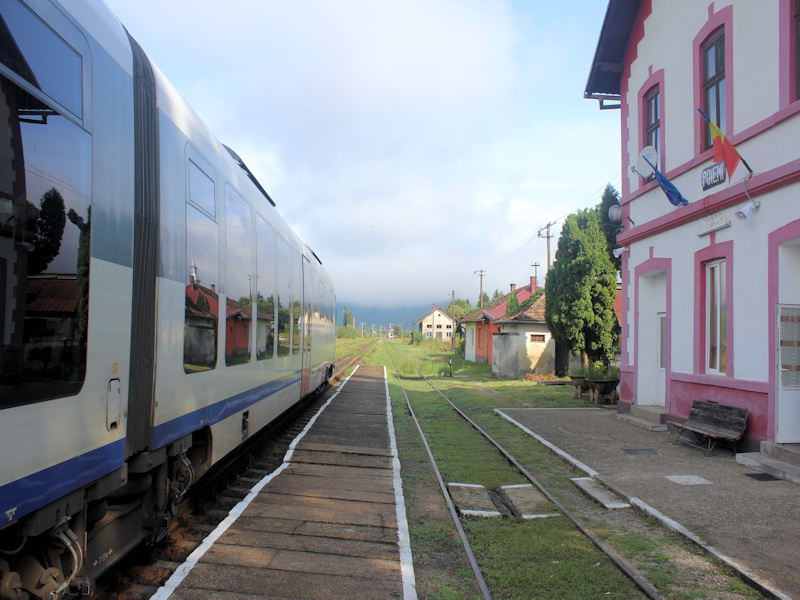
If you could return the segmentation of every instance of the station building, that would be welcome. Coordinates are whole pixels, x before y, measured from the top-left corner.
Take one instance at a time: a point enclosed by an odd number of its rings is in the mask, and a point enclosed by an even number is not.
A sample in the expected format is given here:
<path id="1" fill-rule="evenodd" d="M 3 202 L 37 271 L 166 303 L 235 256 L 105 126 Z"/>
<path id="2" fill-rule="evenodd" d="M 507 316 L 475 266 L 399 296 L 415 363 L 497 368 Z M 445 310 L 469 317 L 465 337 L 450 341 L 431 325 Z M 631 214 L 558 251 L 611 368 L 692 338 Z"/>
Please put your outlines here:
<path id="1" fill-rule="evenodd" d="M 687 418 L 693 400 L 712 400 L 749 409 L 746 445 L 753 448 L 759 443 L 800 443 L 800 142 L 800 44 L 798 38 L 800 3 L 796 0 L 609 0 L 584 96 L 599 100 L 600 108 L 619 107 L 621 119 L 621 216 L 624 229 L 617 239 L 622 253 L 621 394 L 618 412 L 628 412 L 633 405 L 651 405 L 669 417 Z M 641 154 L 650 145 L 657 150 L 656 168 L 689 203 L 673 206 L 656 178 L 643 178 Z M 717 136 L 698 109 L 702 109 L 725 137 Z"/>

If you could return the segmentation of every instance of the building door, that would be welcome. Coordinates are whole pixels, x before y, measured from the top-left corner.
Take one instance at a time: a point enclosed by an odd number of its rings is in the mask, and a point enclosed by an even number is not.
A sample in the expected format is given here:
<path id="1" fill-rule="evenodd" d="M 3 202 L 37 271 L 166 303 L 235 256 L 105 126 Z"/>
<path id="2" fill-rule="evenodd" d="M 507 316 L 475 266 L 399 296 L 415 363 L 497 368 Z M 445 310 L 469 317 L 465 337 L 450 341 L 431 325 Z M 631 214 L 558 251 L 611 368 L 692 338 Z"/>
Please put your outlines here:
<path id="1" fill-rule="evenodd" d="M 777 336 L 778 343 L 776 363 L 778 371 L 776 378 L 777 395 L 776 408 L 776 443 L 800 443 L 800 305 L 777 304 Z"/>
<path id="2" fill-rule="evenodd" d="M 667 354 L 667 322 L 666 313 L 661 312 L 657 314 L 657 331 L 659 332 L 658 381 L 657 405 L 665 406 L 666 390 L 666 376 Z"/>

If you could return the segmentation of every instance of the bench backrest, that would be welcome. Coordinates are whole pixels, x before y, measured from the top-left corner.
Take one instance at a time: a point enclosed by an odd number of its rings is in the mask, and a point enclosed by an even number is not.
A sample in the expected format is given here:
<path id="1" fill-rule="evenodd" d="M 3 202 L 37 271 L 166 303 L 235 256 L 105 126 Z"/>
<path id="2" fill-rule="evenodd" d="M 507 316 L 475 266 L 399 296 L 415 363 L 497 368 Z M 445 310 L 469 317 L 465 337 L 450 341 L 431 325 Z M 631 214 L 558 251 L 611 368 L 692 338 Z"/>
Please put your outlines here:
<path id="1" fill-rule="evenodd" d="M 743 433 L 746 427 L 746 423 L 748 414 L 748 409 L 726 405 L 715 402 L 699 400 L 695 400 L 690 411 L 690 420 L 739 433 Z"/>

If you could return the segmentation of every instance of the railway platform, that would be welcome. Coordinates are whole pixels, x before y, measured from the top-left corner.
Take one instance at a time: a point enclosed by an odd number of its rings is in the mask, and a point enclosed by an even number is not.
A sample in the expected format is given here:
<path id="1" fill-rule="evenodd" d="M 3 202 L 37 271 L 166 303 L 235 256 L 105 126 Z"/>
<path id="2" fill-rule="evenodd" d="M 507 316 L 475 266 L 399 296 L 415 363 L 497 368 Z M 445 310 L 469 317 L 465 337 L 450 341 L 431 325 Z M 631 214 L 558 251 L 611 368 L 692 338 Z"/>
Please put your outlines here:
<path id="1" fill-rule="evenodd" d="M 675 445 L 675 433 L 650 431 L 616 419 L 616 411 L 602 408 L 547 409 L 497 409 L 498 413 L 541 441 L 592 478 L 612 489 L 626 501 L 658 519 L 668 527 L 691 539 L 759 584 L 768 596 L 781 599 L 800 598 L 800 573 L 797 568 L 797 552 L 800 535 L 800 507 L 797 484 L 767 476 L 736 462 L 734 454 L 723 447 L 715 449 L 712 456 L 686 445 Z"/>
<path id="2" fill-rule="evenodd" d="M 248 598 L 300 598 L 314 600 L 350 598 L 416 598 L 413 569 L 384 367 L 359 367 L 332 395 L 285 456 L 282 466 L 256 485 L 251 492 L 156 593 L 153 600 L 204 600 Z"/>

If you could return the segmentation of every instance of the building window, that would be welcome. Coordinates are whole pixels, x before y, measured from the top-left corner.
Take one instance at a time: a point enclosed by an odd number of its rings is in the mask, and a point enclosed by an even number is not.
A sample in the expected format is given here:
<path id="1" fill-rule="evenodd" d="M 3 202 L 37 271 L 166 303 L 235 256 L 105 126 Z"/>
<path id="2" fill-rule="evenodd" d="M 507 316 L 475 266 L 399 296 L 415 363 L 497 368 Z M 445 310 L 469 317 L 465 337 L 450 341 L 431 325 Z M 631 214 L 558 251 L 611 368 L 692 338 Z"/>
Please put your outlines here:
<path id="1" fill-rule="evenodd" d="M 795 83 L 794 100 L 800 100 L 800 43 L 797 42 L 800 40 L 800 0 L 795 0 L 794 5 L 794 46 L 793 50 L 794 54 L 794 69 Z"/>
<path id="2" fill-rule="evenodd" d="M 530 334 L 530 342 L 539 343 L 544 343 L 545 341 L 545 335 L 543 334 Z"/>
<path id="3" fill-rule="evenodd" d="M 447 324 L 446 327 L 448 329 L 452 329 L 452 325 L 451 324 Z"/>
<path id="4" fill-rule="evenodd" d="M 442 327 L 441 324 L 437 324 L 436 328 L 439 329 L 443 328 Z"/>
<path id="5" fill-rule="evenodd" d="M 710 37 L 702 47 L 703 91 L 703 98 L 704 110 L 711 120 L 724 132 L 726 119 L 725 84 L 725 47 L 724 30 L 722 29 Z M 706 150 L 712 146 L 712 141 L 709 127 L 705 127 L 704 139 Z"/>
<path id="6" fill-rule="evenodd" d="M 727 316 L 725 260 L 706 263 L 706 373 L 726 374 L 727 336 Z"/>
<path id="7" fill-rule="evenodd" d="M 649 91 L 645 97 L 645 145 L 654 147 L 659 155 L 661 154 L 661 146 L 660 142 L 661 134 L 660 130 L 661 126 L 661 100 L 658 85 Z"/>
<path id="8" fill-rule="evenodd" d="M 431 324 L 427 324 L 426 327 L 427 329 L 431 329 L 432 327 L 432 325 Z"/>

